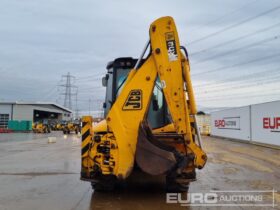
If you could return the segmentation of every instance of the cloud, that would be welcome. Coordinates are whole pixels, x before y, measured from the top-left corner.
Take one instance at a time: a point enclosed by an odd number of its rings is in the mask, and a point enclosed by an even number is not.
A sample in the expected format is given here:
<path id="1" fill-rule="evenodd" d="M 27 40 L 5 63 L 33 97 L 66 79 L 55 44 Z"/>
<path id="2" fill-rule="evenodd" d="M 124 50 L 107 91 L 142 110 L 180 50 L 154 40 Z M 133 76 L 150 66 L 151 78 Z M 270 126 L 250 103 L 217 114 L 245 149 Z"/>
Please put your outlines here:
<path id="1" fill-rule="evenodd" d="M 150 1 L 146 0 L 132 2 L 127 0 L 113 1 L 79 0 L 51 0 L 47 1 L 27 0 L 0 1 L 0 73 L 1 77 L 0 88 L 0 100 L 57 100 L 63 103 L 63 98 L 55 86 L 60 83 L 61 76 L 69 72 L 77 78 L 76 84 L 79 88 L 78 103 L 80 110 L 88 110 L 88 100 L 97 101 L 99 109 L 106 90 L 101 86 L 100 78 L 106 73 L 106 63 L 118 57 L 127 56 L 138 57 L 148 37 L 149 24 L 157 18 L 161 16 L 169 15 L 174 17 L 178 28 L 181 43 L 185 45 L 193 41 L 277 6 L 277 1 L 271 0 L 266 1 L 261 0 L 246 2 L 239 0 L 230 0 L 226 2 L 219 0 L 208 2 L 202 0 L 192 1 L 179 0 L 175 1 L 159 0 Z M 279 52 L 279 40 L 246 49 L 226 56 L 221 56 L 201 63 L 199 62 L 212 56 L 219 55 L 274 35 L 279 34 L 279 27 L 229 45 L 211 50 L 211 47 L 221 43 L 276 23 L 279 19 L 278 12 L 273 12 L 227 31 L 218 35 L 189 46 L 187 50 L 191 53 L 210 48 L 207 52 L 195 56 L 190 56 L 192 73 L 207 71 L 275 54 Z M 263 68 L 272 69 L 279 66 L 279 59 L 276 58 L 258 62 L 192 78 L 195 85 L 218 81 L 241 75 L 250 74 Z M 237 100 L 221 100 L 220 106 L 237 106 L 241 103 Z M 256 99 L 242 99 L 244 104 L 256 101 L 269 100 L 269 96 Z M 217 106 L 212 100 L 198 102 L 202 106 Z M 78 78 L 89 76 L 88 80 L 78 80 Z M 249 89 L 244 89 L 239 93 L 247 93 Z M 209 92 L 209 97 L 215 97 L 213 93 Z M 223 99 L 223 92 L 218 96 Z M 247 81 L 239 81 L 243 83 Z"/>

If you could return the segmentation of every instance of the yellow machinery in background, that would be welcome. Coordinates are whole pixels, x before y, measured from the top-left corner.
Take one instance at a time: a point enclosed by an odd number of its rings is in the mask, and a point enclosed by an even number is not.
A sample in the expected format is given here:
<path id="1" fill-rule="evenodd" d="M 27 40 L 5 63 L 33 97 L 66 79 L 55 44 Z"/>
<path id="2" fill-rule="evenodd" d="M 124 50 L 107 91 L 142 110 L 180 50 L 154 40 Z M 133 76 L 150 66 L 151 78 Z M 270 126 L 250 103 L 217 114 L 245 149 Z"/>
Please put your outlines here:
<path id="1" fill-rule="evenodd" d="M 42 120 L 44 121 L 41 121 L 33 123 L 32 127 L 32 131 L 35 133 L 50 133 L 51 131 L 50 125 L 49 124 L 47 120 Z"/>
<path id="2" fill-rule="evenodd" d="M 207 157 L 201 146 L 200 136 L 196 122 L 196 107 L 190 75 L 190 70 L 187 52 L 185 48 L 180 46 L 176 27 L 172 17 L 162 17 L 151 24 L 149 32 L 150 38 L 138 60 L 131 58 L 118 58 L 108 64 L 107 69 L 108 73 L 102 80 L 103 85 L 107 87 L 104 106 L 105 114 L 105 119 L 92 127 L 92 117 L 88 116 L 83 117 L 82 124 L 81 179 L 90 182 L 95 190 L 112 190 L 118 181 L 127 179 L 133 170 L 139 168 L 146 173 L 152 175 L 162 175 L 166 177 L 166 186 L 168 191 L 179 192 L 188 190 L 190 182 L 196 180 L 195 168 L 202 169 L 206 163 Z"/>
<path id="3" fill-rule="evenodd" d="M 63 130 L 67 123 L 66 121 L 59 121 L 61 122 L 57 122 L 54 127 L 54 130 L 59 131 L 63 131 Z"/>
<path id="4" fill-rule="evenodd" d="M 62 130 L 63 126 L 63 121 L 60 121 L 51 119 L 49 124 L 52 131 L 57 131 Z"/>
<path id="5" fill-rule="evenodd" d="M 75 132 L 77 134 L 81 132 L 81 127 L 80 123 L 81 125 L 80 121 L 77 121 L 73 122 L 68 122 L 64 125 L 62 129 L 64 134 L 70 134 L 71 132 Z"/>

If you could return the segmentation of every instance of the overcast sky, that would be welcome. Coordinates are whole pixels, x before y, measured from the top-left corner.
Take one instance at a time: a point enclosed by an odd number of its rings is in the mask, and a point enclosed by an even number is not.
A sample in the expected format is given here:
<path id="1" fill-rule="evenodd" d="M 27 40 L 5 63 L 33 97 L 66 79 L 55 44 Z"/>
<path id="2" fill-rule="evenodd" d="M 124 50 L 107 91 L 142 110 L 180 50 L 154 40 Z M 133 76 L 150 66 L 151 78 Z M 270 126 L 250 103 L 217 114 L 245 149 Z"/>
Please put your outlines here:
<path id="1" fill-rule="evenodd" d="M 118 57 L 129 56 L 138 57 L 148 37 L 148 31 L 150 23 L 161 16 L 173 16 L 177 25 L 181 44 L 187 47 L 190 55 L 191 69 L 196 97 L 200 107 L 219 107 L 238 106 L 280 99 L 280 0 L 274 0 L 194 0 L 159 0 L 155 1 L 149 0 L 134 1 L 124 0 L 113 1 L 79 0 L 0 0 L 0 101 L 56 101 L 63 104 L 62 88 L 57 88 L 57 84 L 62 84 L 61 77 L 69 72 L 76 77 L 75 84 L 79 87 L 78 104 L 80 110 L 89 110 L 89 98 L 95 105 L 91 105 L 92 109 L 100 108 L 100 103 L 103 99 L 105 90 L 101 85 L 100 79 L 105 73 L 105 67 L 108 61 Z"/>

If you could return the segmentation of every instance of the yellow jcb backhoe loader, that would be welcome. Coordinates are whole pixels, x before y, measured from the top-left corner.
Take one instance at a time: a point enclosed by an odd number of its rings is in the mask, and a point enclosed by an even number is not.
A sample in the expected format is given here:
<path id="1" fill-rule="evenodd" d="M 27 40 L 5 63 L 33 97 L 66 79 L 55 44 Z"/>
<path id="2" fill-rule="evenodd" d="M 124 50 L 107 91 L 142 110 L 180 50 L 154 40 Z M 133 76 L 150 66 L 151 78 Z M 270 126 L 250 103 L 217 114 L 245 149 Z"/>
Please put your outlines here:
<path id="1" fill-rule="evenodd" d="M 83 116 L 82 125 L 81 172 L 81 179 L 90 182 L 95 190 L 112 190 L 118 181 L 127 179 L 133 170 L 139 168 L 146 173 L 152 175 L 164 175 L 166 179 L 166 186 L 168 191 L 178 192 L 187 191 L 190 182 L 196 180 L 195 168 L 202 169 L 206 163 L 207 157 L 201 147 L 200 136 L 196 122 L 196 107 L 190 75 L 190 70 L 187 52 L 185 48 L 180 46 L 176 27 L 172 17 L 162 17 L 152 23 L 149 32 L 150 38 L 138 60 L 131 58 L 118 58 L 107 65 L 107 74 L 102 80 L 103 85 L 106 86 L 106 96 L 104 105 L 105 119 L 92 127 L 92 118 L 88 116 Z"/>
<path id="2" fill-rule="evenodd" d="M 80 122 L 81 121 L 77 121 L 73 122 L 67 122 L 62 129 L 64 134 L 70 134 L 71 132 L 75 132 L 75 134 L 77 134 L 81 131 Z"/>

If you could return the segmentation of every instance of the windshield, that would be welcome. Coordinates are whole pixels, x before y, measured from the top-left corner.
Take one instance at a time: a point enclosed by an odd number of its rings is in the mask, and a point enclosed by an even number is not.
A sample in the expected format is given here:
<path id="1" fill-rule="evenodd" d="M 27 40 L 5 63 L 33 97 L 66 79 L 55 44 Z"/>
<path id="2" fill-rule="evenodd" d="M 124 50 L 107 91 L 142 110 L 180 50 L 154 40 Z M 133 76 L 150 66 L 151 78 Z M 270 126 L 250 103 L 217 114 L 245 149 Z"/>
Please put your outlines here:
<path id="1" fill-rule="evenodd" d="M 124 84 L 129 72 L 130 72 L 131 69 L 117 69 L 116 80 L 116 98 L 118 97 L 123 87 L 123 83 Z"/>
<path id="2" fill-rule="evenodd" d="M 121 92 L 126 79 L 128 74 L 130 70 L 129 68 L 125 69 L 121 68 L 116 68 L 118 69 L 110 69 L 108 72 L 108 80 L 106 90 L 106 94 L 104 110 L 104 116 L 106 117 L 107 114 L 111 108 L 113 104 Z"/>

